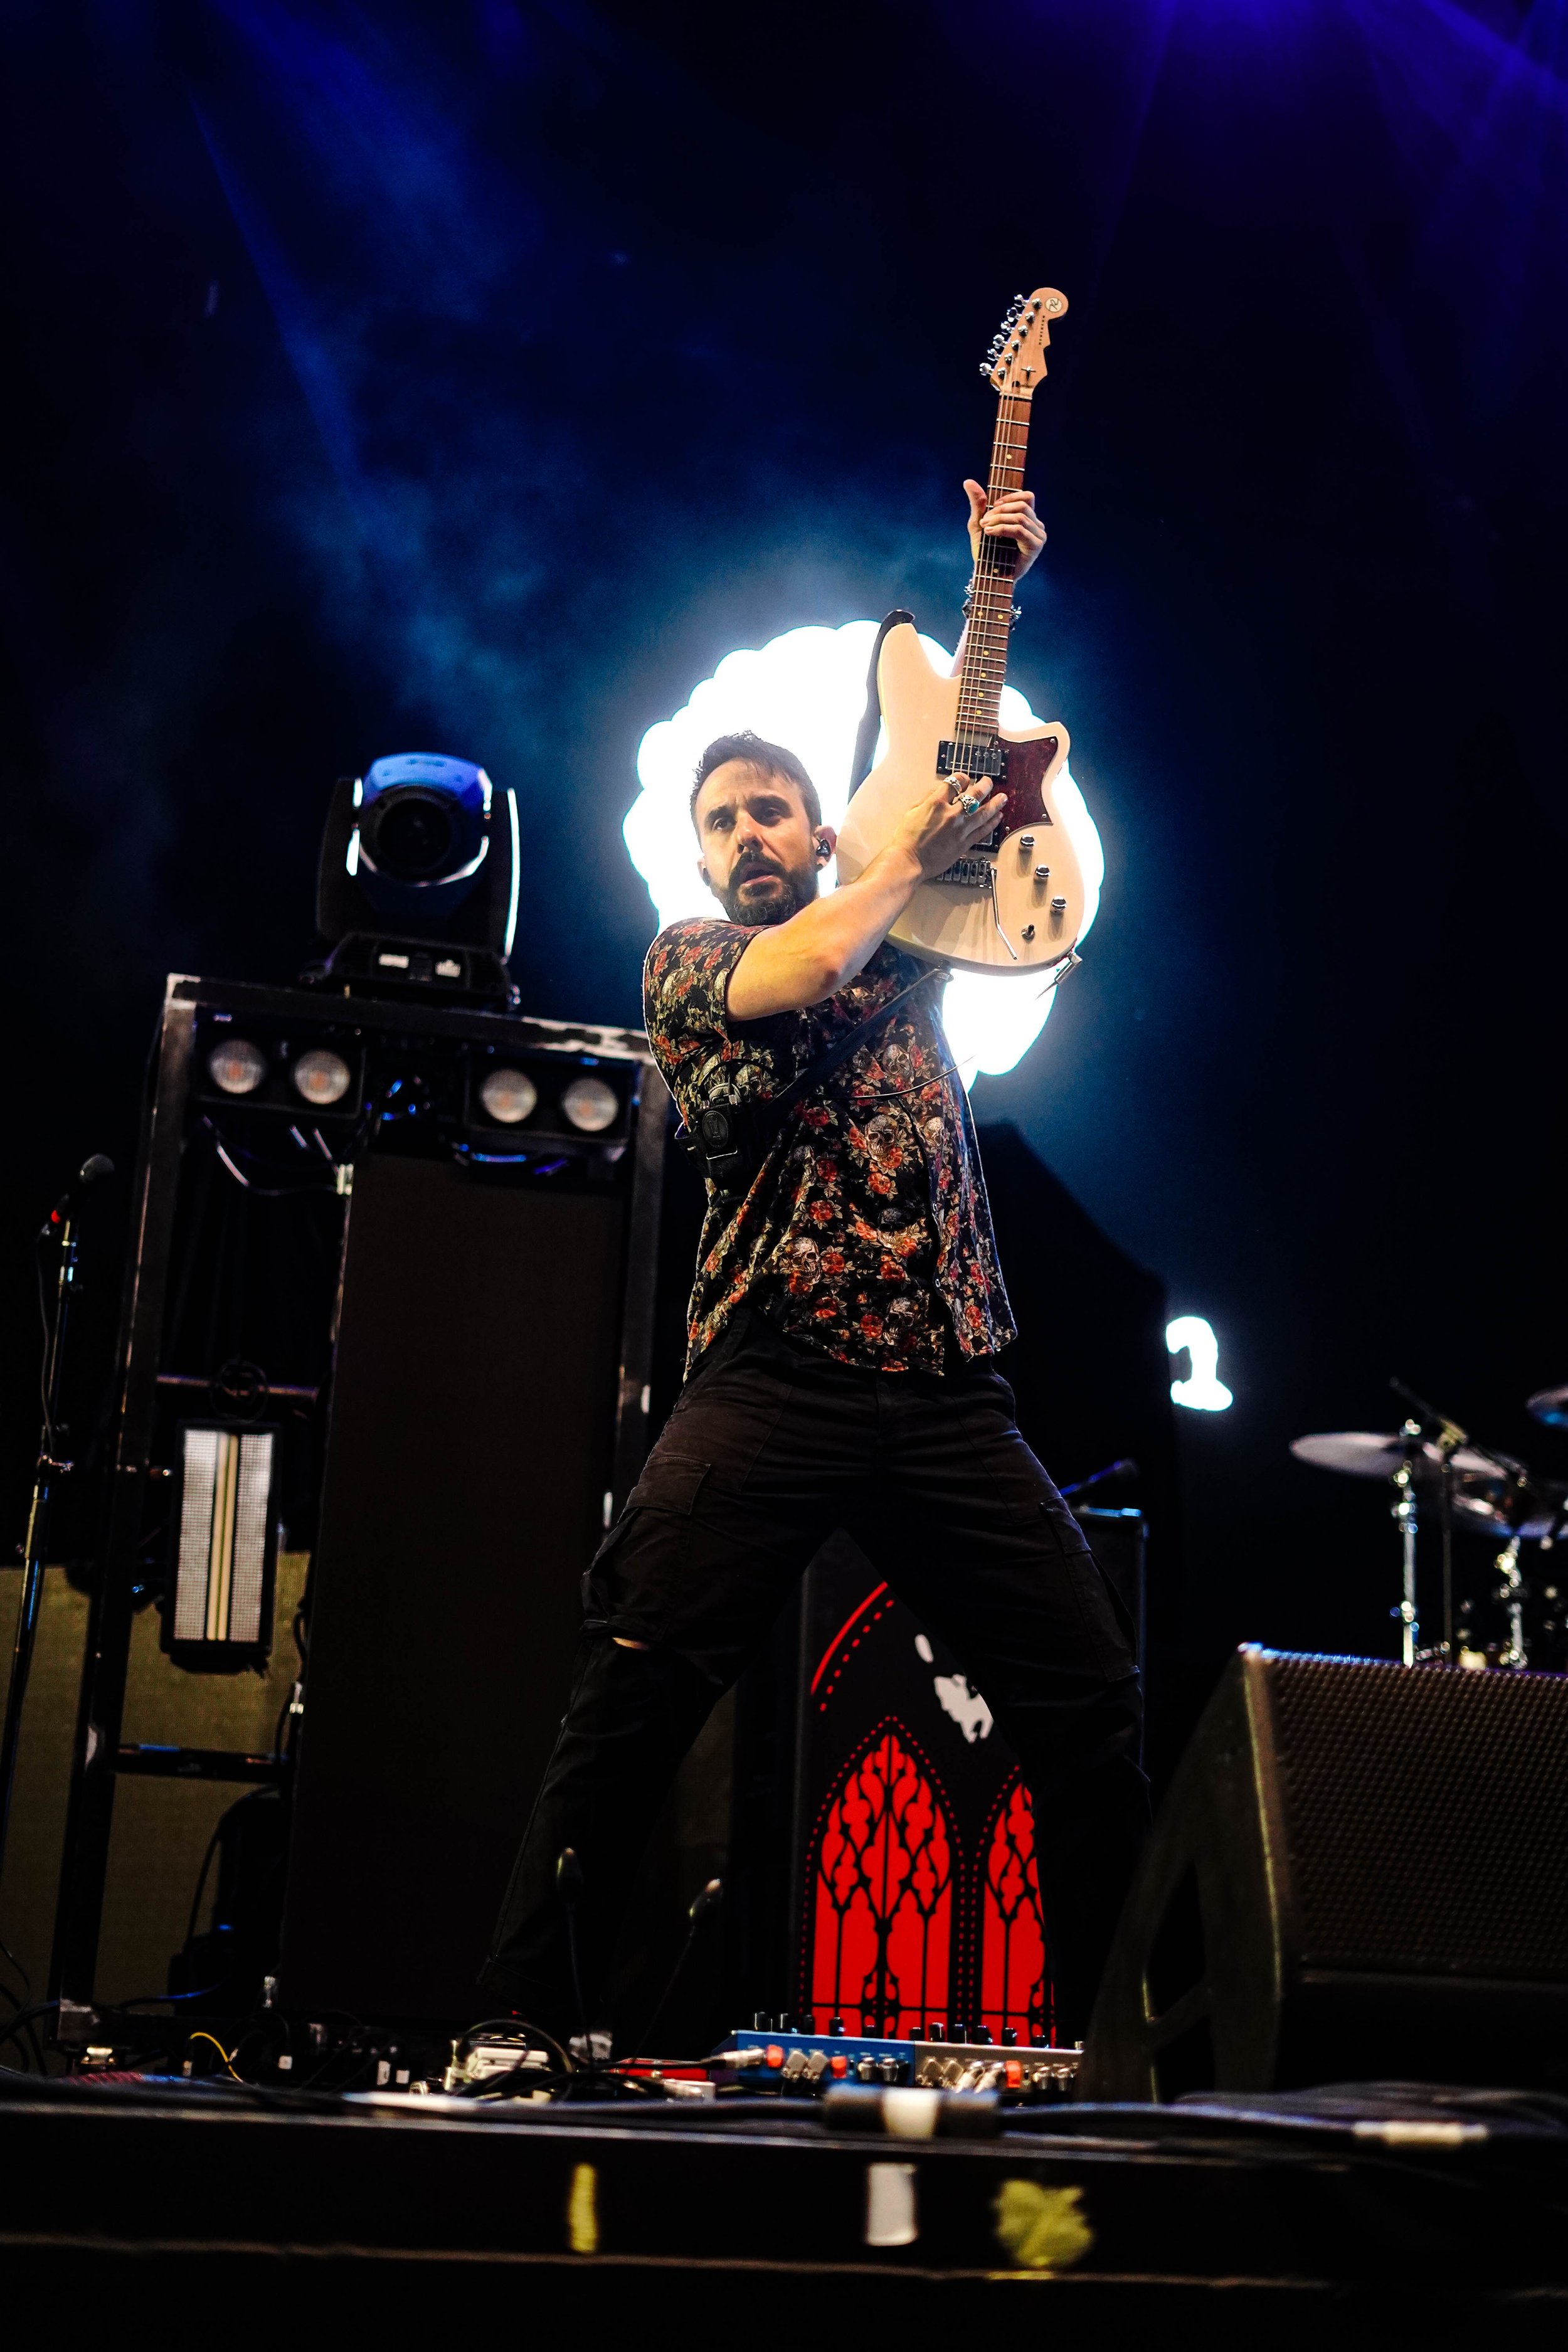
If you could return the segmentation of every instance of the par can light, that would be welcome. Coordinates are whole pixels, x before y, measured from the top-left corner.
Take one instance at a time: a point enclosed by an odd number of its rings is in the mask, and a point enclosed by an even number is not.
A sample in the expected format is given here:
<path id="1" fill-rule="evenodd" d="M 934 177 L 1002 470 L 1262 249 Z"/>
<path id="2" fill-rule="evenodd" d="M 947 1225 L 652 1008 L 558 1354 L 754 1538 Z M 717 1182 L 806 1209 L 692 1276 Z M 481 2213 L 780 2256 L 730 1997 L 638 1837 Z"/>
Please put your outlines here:
<path id="1" fill-rule="evenodd" d="M 584 1076 L 567 1087 L 562 1096 L 562 1108 L 573 1126 L 584 1132 L 600 1133 L 611 1126 L 618 1117 L 620 1107 L 619 1099 L 614 1089 L 601 1079 Z"/>
<path id="2" fill-rule="evenodd" d="M 324 1108 L 338 1101 L 348 1090 L 352 1081 L 352 1075 L 348 1066 L 340 1055 L 326 1049 L 313 1049 L 300 1056 L 293 1065 L 291 1075 L 294 1087 L 301 1097 L 314 1108 Z"/>
<path id="3" fill-rule="evenodd" d="M 536 1108 L 538 1097 L 537 1087 L 527 1074 L 513 1067 L 503 1066 L 491 1069 L 485 1076 L 479 1087 L 480 1101 L 489 1117 L 501 1125 L 516 1125 L 527 1119 Z"/>
<path id="4" fill-rule="evenodd" d="M 253 1093 L 262 1083 L 268 1073 L 268 1059 L 254 1044 L 241 1036 L 226 1039 L 214 1048 L 208 1055 L 207 1068 L 214 1084 L 225 1094 L 239 1097 Z"/>

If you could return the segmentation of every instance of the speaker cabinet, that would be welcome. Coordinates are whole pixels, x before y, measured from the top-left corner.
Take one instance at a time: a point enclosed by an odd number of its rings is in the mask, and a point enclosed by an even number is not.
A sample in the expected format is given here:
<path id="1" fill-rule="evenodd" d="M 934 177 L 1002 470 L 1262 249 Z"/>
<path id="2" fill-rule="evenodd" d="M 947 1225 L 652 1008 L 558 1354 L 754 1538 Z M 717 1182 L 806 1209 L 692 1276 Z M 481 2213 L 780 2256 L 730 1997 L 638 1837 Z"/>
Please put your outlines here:
<path id="1" fill-rule="evenodd" d="M 1086 2045 L 1079 2095 L 1101 2100 L 1164 2100 L 1209 2088 L 1248 2093 L 1379 2077 L 1536 2086 L 1568 2080 L 1568 1679 L 1272 1654 L 1248 1646 L 1230 1663 L 1178 1769 L 1123 1915 Z"/>
<path id="2" fill-rule="evenodd" d="M 581 1615 L 580 1582 L 610 1491 L 625 1208 L 620 1197 L 486 1190 L 452 1162 L 388 1158 L 357 1170 L 349 1223 L 318 1550 L 280 1989 L 288 2004 L 437 2017 L 468 2010 L 520 1828 L 555 1737 Z"/>

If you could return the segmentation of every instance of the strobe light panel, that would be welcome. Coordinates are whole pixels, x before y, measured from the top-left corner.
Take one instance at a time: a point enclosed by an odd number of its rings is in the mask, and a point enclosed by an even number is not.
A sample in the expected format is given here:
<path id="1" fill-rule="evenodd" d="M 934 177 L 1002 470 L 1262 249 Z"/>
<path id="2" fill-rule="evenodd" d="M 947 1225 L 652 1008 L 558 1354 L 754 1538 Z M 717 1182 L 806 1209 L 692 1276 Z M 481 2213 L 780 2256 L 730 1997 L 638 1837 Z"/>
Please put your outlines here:
<path id="1" fill-rule="evenodd" d="M 276 1546 L 278 1433 L 274 1428 L 185 1423 L 179 1432 L 179 1502 L 172 1591 L 165 1604 L 164 1645 L 187 1665 L 226 1663 L 237 1650 L 264 1656 L 270 1650 L 272 1591 Z"/>

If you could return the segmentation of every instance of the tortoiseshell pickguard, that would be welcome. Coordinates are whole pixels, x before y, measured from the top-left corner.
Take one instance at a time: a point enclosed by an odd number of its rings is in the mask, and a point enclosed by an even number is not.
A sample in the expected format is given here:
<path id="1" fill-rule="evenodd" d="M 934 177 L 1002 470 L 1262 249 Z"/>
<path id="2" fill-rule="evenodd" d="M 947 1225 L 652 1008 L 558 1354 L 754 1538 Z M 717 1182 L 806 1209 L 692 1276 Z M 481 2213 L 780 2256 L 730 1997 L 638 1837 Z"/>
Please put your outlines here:
<path id="1" fill-rule="evenodd" d="M 996 847 L 1007 835 L 1026 824 L 1052 823 L 1043 801 L 1043 780 L 1058 747 L 1058 740 L 1054 734 L 1024 742 L 1004 742 L 1005 768 L 1001 787 L 1006 797 L 1006 811 L 990 842 Z"/>

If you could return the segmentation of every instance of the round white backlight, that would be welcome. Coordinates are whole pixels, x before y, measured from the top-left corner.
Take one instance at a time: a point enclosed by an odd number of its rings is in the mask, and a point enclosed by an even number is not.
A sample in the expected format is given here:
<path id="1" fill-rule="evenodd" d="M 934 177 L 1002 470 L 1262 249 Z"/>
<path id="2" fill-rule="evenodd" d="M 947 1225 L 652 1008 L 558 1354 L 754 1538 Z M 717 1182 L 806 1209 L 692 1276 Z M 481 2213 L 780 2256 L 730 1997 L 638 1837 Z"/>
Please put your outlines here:
<path id="1" fill-rule="evenodd" d="M 618 1116 L 619 1103 L 616 1091 L 602 1080 L 589 1076 L 574 1080 L 562 1094 L 562 1107 L 567 1118 L 575 1128 L 590 1133 L 598 1133 L 611 1126 Z"/>
<path id="2" fill-rule="evenodd" d="M 291 1076 L 296 1089 L 305 1101 L 316 1108 L 326 1108 L 338 1101 L 350 1089 L 351 1072 L 345 1061 L 334 1052 L 318 1048 L 300 1055 L 293 1066 Z"/>
<path id="3" fill-rule="evenodd" d="M 527 1119 L 535 1108 L 538 1099 L 537 1087 L 526 1073 L 509 1066 L 497 1066 L 489 1071 L 479 1087 L 480 1101 L 490 1118 L 502 1125 L 513 1125 Z"/>
<path id="4" fill-rule="evenodd" d="M 237 1097 L 253 1093 L 266 1077 L 268 1067 L 267 1058 L 254 1044 L 241 1037 L 233 1037 L 216 1046 L 208 1055 L 207 1067 L 213 1082 L 226 1094 Z"/>

